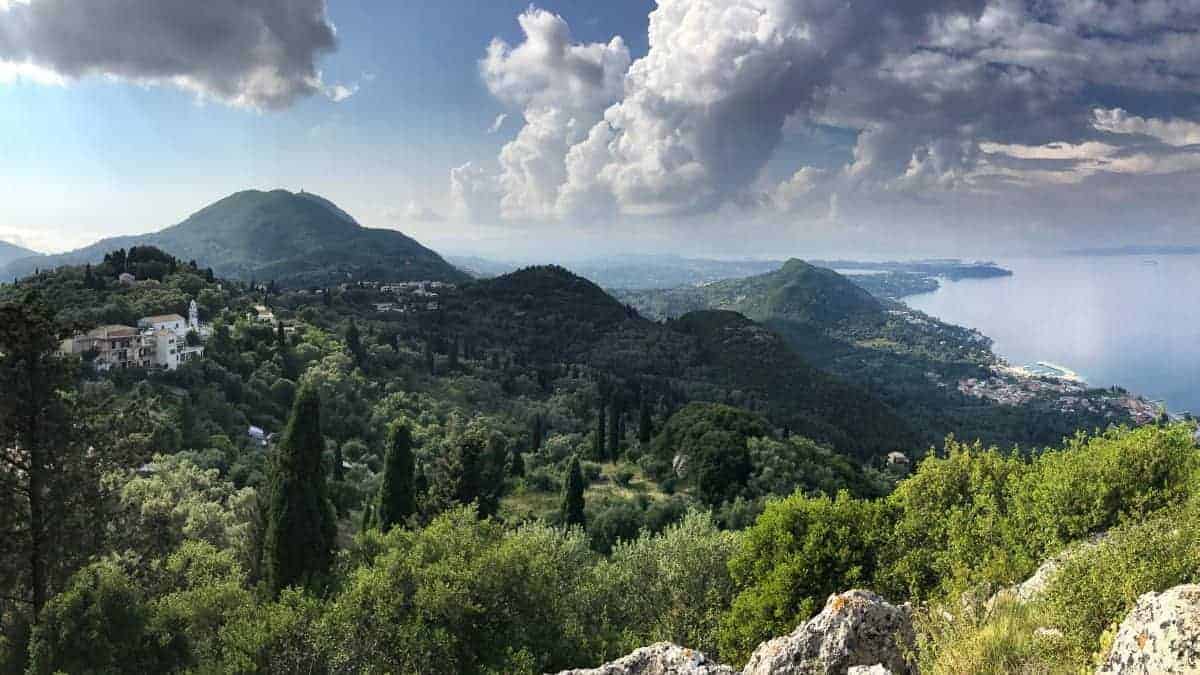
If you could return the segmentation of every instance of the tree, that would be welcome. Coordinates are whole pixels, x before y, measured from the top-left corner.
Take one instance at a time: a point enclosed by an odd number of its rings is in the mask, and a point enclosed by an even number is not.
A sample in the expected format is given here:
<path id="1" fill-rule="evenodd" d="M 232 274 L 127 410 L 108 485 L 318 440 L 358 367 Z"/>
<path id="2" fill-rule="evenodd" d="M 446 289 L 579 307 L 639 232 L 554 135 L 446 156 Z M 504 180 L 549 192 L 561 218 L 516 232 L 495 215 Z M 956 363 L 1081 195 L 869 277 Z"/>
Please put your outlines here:
<path id="1" fill-rule="evenodd" d="M 432 376 L 436 376 L 436 360 L 432 345 L 432 339 L 426 339 L 424 344 L 423 353 L 428 373 Z"/>
<path id="2" fill-rule="evenodd" d="M 39 297 L 31 293 L 18 302 L 0 305 L 0 537 L 0 570 L 19 570 L 14 580 L 0 574 L 0 594 L 29 600 L 35 622 L 57 582 L 61 581 L 84 556 L 89 542 L 94 543 L 100 529 L 88 516 L 98 489 L 98 464 L 111 459 L 100 453 L 89 459 L 79 435 L 81 415 L 73 402 L 75 363 L 58 355 L 59 340 L 66 334 Z"/>
<path id="3" fill-rule="evenodd" d="M 526 471 L 523 454 L 517 447 L 512 450 L 508 468 L 510 476 L 519 477 L 523 477 Z"/>
<path id="4" fill-rule="evenodd" d="M 351 354 L 357 367 L 364 368 L 366 361 L 366 352 L 362 341 L 360 332 L 355 321 L 351 320 L 346 332 L 346 338 L 347 348 Z"/>
<path id="5" fill-rule="evenodd" d="M 583 529 L 586 525 L 584 493 L 585 487 L 578 455 L 572 457 L 564 484 L 561 512 L 562 520 L 565 526 L 570 527 L 577 526 Z"/>
<path id="6" fill-rule="evenodd" d="M 600 460 L 605 457 L 606 437 L 606 407 L 602 398 L 597 409 L 597 421 L 593 441 L 593 455 L 595 459 Z"/>
<path id="7" fill-rule="evenodd" d="M 607 452 L 605 456 L 612 461 L 616 462 L 620 454 L 621 424 L 621 417 L 622 413 L 619 400 L 615 396 L 611 402 L 611 411 L 608 422 L 608 431 Z"/>
<path id="8" fill-rule="evenodd" d="M 640 404 L 639 417 L 638 438 L 640 443 L 643 447 L 648 446 L 652 437 L 652 421 L 650 407 L 648 397 L 643 393 Z"/>
<path id="9" fill-rule="evenodd" d="M 449 369 L 453 370 L 457 368 L 459 363 L 459 340 L 457 336 L 455 336 L 450 339 L 448 358 L 448 365 Z"/>
<path id="10" fill-rule="evenodd" d="M 327 494 L 327 487 L 322 458 L 324 446 L 320 422 L 320 400 L 315 386 L 306 383 L 300 390 L 272 468 L 264 558 L 268 586 L 275 595 L 285 588 L 293 586 L 318 587 L 329 572 L 333 559 L 336 531 L 335 515 Z"/>
<path id="11" fill-rule="evenodd" d="M 385 463 L 383 480 L 379 491 L 375 515 L 376 523 L 381 531 L 387 532 L 397 525 L 403 525 L 411 515 L 416 514 L 416 504 L 414 478 L 415 461 L 412 449 L 412 439 L 411 428 L 407 422 L 398 422 L 390 431 Z"/>
<path id="12" fill-rule="evenodd" d="M 530 447 L 532 452 L 536 453 L 540 451 L 544 434 L 544 424 L 541 414 L 536 414 L 533 419 L 531 433 L 531 442 Z"/>

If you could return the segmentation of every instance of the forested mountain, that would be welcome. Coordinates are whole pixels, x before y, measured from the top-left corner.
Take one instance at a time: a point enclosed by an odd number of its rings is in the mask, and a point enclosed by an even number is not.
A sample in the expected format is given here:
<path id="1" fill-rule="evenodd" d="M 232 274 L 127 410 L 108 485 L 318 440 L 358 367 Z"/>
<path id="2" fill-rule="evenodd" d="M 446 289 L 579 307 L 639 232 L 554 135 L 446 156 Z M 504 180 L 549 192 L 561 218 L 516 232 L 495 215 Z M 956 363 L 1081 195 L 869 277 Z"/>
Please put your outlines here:
<path id="1" fill-rule="evenodd" d="M 33 251 L 4 241 L 0 241 L 0 268 L 16 260 L 38 256 L 39 254 Z"/>
<path id="2" fill-rule="evenodd" d="M 833 592 L 862 587 L 920 607 L 919 640 L 904 656 L 928 672 L 1054 672 L 1049 663 L 1080 671 L 1140 593 L 1196 580 L 1198 456 L 1191 423 L 1110 430 L 1034 456 L 952 441 L 914 467 L 879 460 L 891 448 L 919 457 L 925 449 L 909 420 L 862 388 L 815 369 L 779 333 L 730 310 L 697 310 L 663 323 L 646 319 L 584 278 L 557 267 L 527 268 L 489 281 L 393 288 L 358 281 L 316 290 L 234 282 L 150 247 L 110 252 L 99 265 L 59 268 L 0 287 L 0 448 L 0 609 L 0 672 L 381 672 L 542 673 L 601 663 L 653 642 L 674 640 L 730 664 L 746 663 L 758 642 L 804 624 Z M 98 353 L 61 354 L 60 339 L 99 324 L 183 311 L 193 298 L 199 303 L 201 357 L 171 370 L 97 367 Z M 767 299 L 749 302 L 819 346 L 875 323 L 877 302 L 827 274 L 794 264 L 792 281 L 763 282 Z M 964 603 L 1030 576 L 1040 562 L 1105 531 L 1112 542 L 1083 553 L 1045 587 L 1046 604 L 1013 607 L 1001 603 L 964 621 Z M 1038 642 L 1013 655 L 1005 630 Z"/>
<path id="3" fill-rule="evenodd" d="M 805 360 L 834 375 L 866 389 L 892 407 L 920 434 L 924 444 L 935 444 L 949 434 L 996 443 L 1034 447 L 1052 444 L 1079 428 L 1102 428 L 1115 419 L 1090 411 L 1062 412 L 1047 404 L 1015 406 L 963 395 L 957 388 L 959 381 L 988 379 L 999 362 L 990 349 L 990 340 L 979 333 L 943 322 L 913 310 L 899 302 L 875 297 L 847 276 L 798 260 L 790 260 L 776 271 L 742 279 L 723 280 L 702 286 L 660 290 L 613 291 L 623 301 L 654 318 L 668 318 L 707 308 L 739 312 L 778 333 Z"/>
<path id="4" fill-rule="evenodd" d="M 814 368 L 772 331 L 734 312 L 695 312 L 663 325 L 643 318 L 591 282 L 564 269 L 550 266 L 529 268 L 464 287 L 461 295 L 448 297 L 436 328 L 466 337 L 479 346 L 505 345 L 533 365 L 585 364 L 636 387 L 676 390 L 680 400 L 705 400 L 725 402 L 760 411 L 777 424 L 797 433 L 829 444 L 849 455 L 864 459 L 915 444 L 917 437 L 905 421 L 869 393 Z"/>
<path id="5" fill-rule="evenodd" d="M 397 231 L 365 228 L 331 202 L 311 193 L 277 190 L 266 192 L 252 190 L 236 193 L 204 208 L 182 222 L 158 233 L 112 238 L 66 254 L 14 261 L 0 270 L 0 278 L 22 277 L 39 268 L 101 262 L 106 252 L 136 246 L 155 246 L 183 260 L 193 260 L 206 267 L 212 267 L 219 276 L 243 280 L 275 281 L 283 286 L 320 286 L 349 281 L 464 280 L 466 275 L 414 240 Z"/>

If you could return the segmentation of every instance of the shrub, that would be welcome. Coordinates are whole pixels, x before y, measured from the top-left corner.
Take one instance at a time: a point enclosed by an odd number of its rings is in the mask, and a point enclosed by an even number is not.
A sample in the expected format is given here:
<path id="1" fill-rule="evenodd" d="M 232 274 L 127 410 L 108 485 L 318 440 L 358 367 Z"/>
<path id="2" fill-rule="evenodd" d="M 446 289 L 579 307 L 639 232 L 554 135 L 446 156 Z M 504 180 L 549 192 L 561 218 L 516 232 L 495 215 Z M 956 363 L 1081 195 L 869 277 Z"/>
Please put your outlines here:
<path id="1" fill-rule="evenodd" d="M 755 646 L 772 636 L 785 634 L 812 616 L 831 593 L 870 585 L 876 571 L 878 553 L 886 541 L 889 524 L 884 503 L 852 499 L 845 491 L 833 499 L 824 496 L 811 498 L 798 493 L 786 499 L 768 502 L 765 512 L 743 536 L 741 546 L 730 562 L 730 571 L 740 590 L 722 626 L 720 648 L 727 660 L 746 659 Z"/>
<path id="2" fill-rule="evenodd" d="M 1150 519 L 1114 530 L 1099 546 L 1082 551 L 1065 562 L 1050 583 L 1045 596 L 1045 619 L 1064 633 L 1076 659 L 1080 661 L 1100 649 L 1100 636 L 1121 621 L 1132 608 L 1140 595 L 1149 592 L 1160 592 L 1177 585 L 1200 581 L 1200 502 L 1193 501 L 1191 505 L 1169 509 Z"/>
<path id="3" fill-rule="evenodd" d="M 1038 631 L 1046 625 L 1039 609 L 1033 605 L 1008 601 L 998 603 L 982 618 L 943 615 L 940 611 L 924 612 L 917 616 L 919 660 L 919 671 L 928 675 L 960 675 L 964 673 L 1071 674 L 1082 672 L 1067 656 L 1064 639 L 1052 632 Z"/>

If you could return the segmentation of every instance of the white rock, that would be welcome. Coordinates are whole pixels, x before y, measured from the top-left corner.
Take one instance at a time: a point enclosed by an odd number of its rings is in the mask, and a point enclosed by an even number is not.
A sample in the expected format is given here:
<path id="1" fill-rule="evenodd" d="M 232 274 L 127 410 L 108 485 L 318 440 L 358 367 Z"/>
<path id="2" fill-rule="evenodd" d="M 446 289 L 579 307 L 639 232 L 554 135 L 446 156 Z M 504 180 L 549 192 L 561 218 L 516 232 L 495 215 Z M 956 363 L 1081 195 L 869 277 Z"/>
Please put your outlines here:
<path id="1" fill-rule="evenodd" d="M 1105 663 L 1097 672 L 1118 674 L 1200 674 L 1200 585 L 1184 585 L 1175 587 L 1160 594 L 1148 593 L 1139 598 L 1134 608 L 1121 624 Z"/>
<path id="2" fill-rule="evenodd" d="M 843 675 L 856 666 L 879 666 L 884 670 L 868 672 L 912 673 L 915 667 L 907 658 L 914 650 L 915 638 L 910 608 L 906 605 L 897 608 L 870 591 L 852 590 L 829 598 L 822 612 L 787 636 L 774 639 L 759 646 L 743 671 L 744 675 Z"/>
<path id="3" fill-rule="evenodd" d="M 558 675 L 735 675 L 731 668 L 714 663 L 703 654 L 694 650 L 664 642 L 640 649 L 621 659 L 594 669 L 584 669 L 565 671 Z"/>
<path id="4" fill-rule="evenodd" d="M 893 675 L 892 672 L 881 664 L 877 664 L 873 666 L 857 666 L 849 668 L 846 675 Z"/>

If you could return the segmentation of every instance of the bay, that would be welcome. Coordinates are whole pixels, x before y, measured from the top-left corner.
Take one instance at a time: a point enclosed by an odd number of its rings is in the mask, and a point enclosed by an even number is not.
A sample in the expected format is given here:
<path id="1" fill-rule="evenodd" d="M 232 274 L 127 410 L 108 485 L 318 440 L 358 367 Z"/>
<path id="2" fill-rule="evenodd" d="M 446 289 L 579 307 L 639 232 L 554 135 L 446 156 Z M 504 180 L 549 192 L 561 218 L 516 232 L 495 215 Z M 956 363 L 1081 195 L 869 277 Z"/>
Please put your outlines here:
<path id="1" fill-rule="evenodd" d="M 943 282 L 937 291 L 904 298 L 909 306 L 951 323 L 977 329 L 994 340 L 994 352 L 1016 366 L 1045 361 L 1073 370 L 1094 387 L 1118 385 L 1148 398 L 1164 401 L 1170 410 L 1200 412 L 1200 255 L 1169 256 L 1051 257 L 997 261 L 1015 273 L 1011 277 Z"/>

